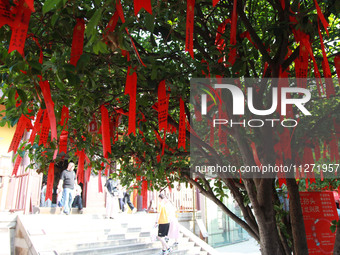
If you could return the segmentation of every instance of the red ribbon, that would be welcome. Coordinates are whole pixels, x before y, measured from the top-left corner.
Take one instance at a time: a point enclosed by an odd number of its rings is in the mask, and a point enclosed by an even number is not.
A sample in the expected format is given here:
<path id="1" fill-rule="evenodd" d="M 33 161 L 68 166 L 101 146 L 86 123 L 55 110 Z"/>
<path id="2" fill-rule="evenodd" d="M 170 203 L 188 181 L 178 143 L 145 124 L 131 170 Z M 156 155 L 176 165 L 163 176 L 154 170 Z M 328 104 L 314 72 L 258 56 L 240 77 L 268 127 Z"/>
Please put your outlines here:
<path id="1" fill-rule="evenodd" d="M 62 107 L 61 115 L 61 119 L 59 123 L 59 125 L 64 126 L 64 129 L 67 124 L 69 117 L 69 109 L 65 106 Z"/>
<path id="2" fill-rule="evenodd" d="M 50 121 L 51 129 L 51 140 L 53 141 L 54 139 L 57 140 L 57 134 L 56 121 L 54 109 L 54 104 L 51 97 L 51 94 L 49 82 L 46 80 L 47 81 L 43 81 L 39 82 L 44 98 L 48 115 Z"/>
<path id="3" fill-rule="evenodd" d="M 45 200 L 46 202 L 49 198 L 52 202 L 53 183 L 54 183 L 54 164 L 53 162 L 49 164 L 48 175 L 47 182 L 46 193 Z"/>
<path id="4" fill-rule="evenodd" d="M 13 151 L 15 155 L 16 152 L 22 137 L 24 133 L 25 129 L 31 125 L 30 120 L 31 119 L 27 118 L 24 114 L 22 114 L 17 124 L 15 132 L 10 145 L 8 152 Z"/>
<path id="5" fill-rule="evenodd" d="M 148 13 L 152 14 L 152 9 L 151 0 L 134 0 L 134 13 L 136 17 L 137 15 L 142 8 L 144 8 Z"/>
<path id="6" fill-rule="evenodd" d="M 50 124 L 48 116 L 47 110 L 44 110 L 44 114 L 42 123 L 39 135 L 40 136 L 39 141 L 39 145 L 43 144 L 46 148 L 47 144 L 47 142 L 50 128 Z"/>
<path id="7" fill-rule="evenodd" d="M 166 85 L 164 80 L 162 81 L 161 81 L 158 87 L 158 113 L 159 131 L 163 130 L 162 129 L 166 130 L 167 128 L 168 108 L 169 100 L 169 96 L 166 95 Z"/>
<path id="8" fill-rule="evenodd" d="M 108 154 L 111 153 L 111 149 L 110 134 L 109 121 L 109 117 L 107 108 L 103 105 L 102 104 L 101 109 L 102 123 L 101 128 L 102 134 L 103 152 L 104 158 L 108 158 Z"/>
<path id="9" fill-rule="evenodd" d="M 78 61 L 80 57 L 83 53 L 84 34 L 85 28 L 85 24 L 84 20 L 79 18 L 80 19 L 78 19 L 73 31 L 73 36 L 71 49 L 71 53 L 70 64 L 74 65 L 76 67 Z"/>
<path id="10" fill-rule="evenodd" d="M 186 118 L 184 104 L 184 102 L 181 97 L 180 100 L 180 117 L 179 124 L 178 141 L 178 148 L 183 147 L 185 150 L 186 146 Z"/>
<path id="11" fill-rule="evenodd" d="M 304 150 L 303 159 L 302 158 L 303 165 L 309 165 L 314 164 L 313 154 L 312 150 L 309 146 L 305 146 Z M 310 183 L 314 183 L 315 181 L 315 176 L 313 172 L 311 171 L 307 171 L 306 176 L 307 177 L 306 184 L 307 186 L 307 182 L 309 178 Z M 304 174 L 304 170 L 302 170 L 303 172 Z"/>
<path id="12" fill-rule="evenodd" d="M 85 152 L 83 148 L 81 151 L 77 151 L 76 155 L 78 155 L 78 163 L 77 174 L 78 184 L 81 183 L 85 184 L 84 183 L 84 168 L 85 156 Z"/>
<path id="13" fill-rule="evenodd" d="M 230 45 L 231 45 L 229 53 L 228 61 L 232 66 L 235 62 L 236 58 L 236 46 L 235 48 L 236 42 L 237 23 L 237 0 L 234 0 L 233 7 L 232 17 L 231 22 L 230 41 Z"/>
<path id="14" fill-rule="evenodd" d="M 1 0 L 0 3 L 0 28 L 4 25 L 6 24 L 10 26 L 13 26 L 13 17 L 12 13 L 10 9 L 10 5 L 9 0 Z"/>
<path id="15" fill-rule="evenodd" d="M 68 136 L 68 131 L 64 130 L 63 130 L 60 135 L 59 142 L 59 153 L 64 152 L 66 154 L 67 154 L 67 150 Z"/>
<path id="16" fill-rule="evenodd" d="M 316 8 L 318 17 L 323 25 L 323 26 L 326 31 L 328 36 L 329 36 L 329 33 L 327 28 L 329 25 L 324 16 L 316 0 L 314 0 L 314 1 Z"/>
<path id="17" fill-rule="evenodd" d="M 195 0 L 187 0 L 187 7 L 186 26 L 186 38 L 185 51 L 188 51 L 192 58 L 193 59 L 194 59 L 193 44 L 193 40 L 194 22 L 194 14 Z"/>
<path id="18" fill-rule="evenodd" d="M 335 56 L 334 59 L 334 63 L 336 70 L 339 82 L 340 84 L 340 54 L 339 54 Z"/>
<path id="19" fill-rule="evenodd" d="M 319 161 L 321 157 L 321 153 L 319 143 L 316 139 L 314 142 L 314 147 L 315 161 L 317 162 Z"/>
<path id="20" fill-rule="evenodd" d="M 136 134 L 136 100 L 137 80 L 137 75 L 135 71 L 131 74 L 131 67 L 128 68 L 128 69 L 126 81 L 125 94 L 127 94 L 130 96 L 129 113 L 128 136 L 132 132 L 135 136 Z"/>
<path id="21" fill-rule="evenodd" d="M 337 161 L 335 162 L 339 163 L 340 155 L 339 157 L 338 142 L 336 136 L 333 136 L 332 140 L 329 142 L 330 150 L 330 158 L 332 162 Z"/>
<path id="22" fill-rule="evenodd" d="M 147 201 L 148 203 L 147 194 L 148 188 L 148 184 L 147 180 L 143 180 L 142 183 L 142 187 L 141 194 L 143 198 L 143 202 L 142 205 L 143 209 L 147 209 L 148 208 Z"/>
<path id="23" fill-rule="evenodd" d="M 103 193 L 102 181 L 101 176 L 101 171 L 103 170 L 99 170 L 98 173 L 98 191 L 99 193 Z"/>
<path id="24" fill-rule="evenodd" d="M 214 8 L 216 5 L 217 5 L 220 0 L 214 0 L 212 2 Z"/>
<path id="25" fill-rule="evenodd" d="M 24 50 L 25 42 L 27 34 L 31 12 L 31 11 L 28 5 L 22 0 L 21 0 L 18 6 L 17 7 L 16 17 L 13 23 L 12 28 L 12 33 L 9 47 L 8 51 L 9 53 L 15 50 L 17 50 L 24 58 Z"/>
<path id="26" fill-rule="evenodd" d="M 18 154 L 14 165 L 14 167 L 12 173 L 12 177 L 13 175 L 17 176 L 17 173 L 20 165 L 22 161 L 22 157 L 19 155 Z"/>

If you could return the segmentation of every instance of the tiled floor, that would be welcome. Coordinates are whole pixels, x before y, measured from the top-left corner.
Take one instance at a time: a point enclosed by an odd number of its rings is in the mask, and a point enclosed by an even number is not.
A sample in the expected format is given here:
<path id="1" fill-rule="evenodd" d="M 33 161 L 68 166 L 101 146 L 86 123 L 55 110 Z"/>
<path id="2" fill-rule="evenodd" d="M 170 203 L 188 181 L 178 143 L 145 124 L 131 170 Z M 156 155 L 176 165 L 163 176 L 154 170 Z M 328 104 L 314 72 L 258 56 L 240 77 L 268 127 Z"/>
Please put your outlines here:
<path id="1" fill-rule="evenodd" d="M 261 255 L 261 252 L 259 251 L 260 247 L 254 239 L 250 239 L 250 240 L 236 244 L 226 246 L 217 248 L 215 249 L 220 252 L 221 255 L 223 254 L 228 255 L 245 255 L 243 254 L 252 255 Z"/>

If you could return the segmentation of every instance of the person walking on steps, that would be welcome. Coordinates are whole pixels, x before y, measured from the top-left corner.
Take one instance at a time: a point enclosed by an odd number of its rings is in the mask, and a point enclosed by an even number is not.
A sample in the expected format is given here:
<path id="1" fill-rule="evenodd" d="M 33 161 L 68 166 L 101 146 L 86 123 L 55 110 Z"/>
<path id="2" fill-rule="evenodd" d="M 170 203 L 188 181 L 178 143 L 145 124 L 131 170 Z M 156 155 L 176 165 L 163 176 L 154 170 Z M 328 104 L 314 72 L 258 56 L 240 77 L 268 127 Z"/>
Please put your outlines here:
<path id="1" fill-rule="evenodd" d="M 118 199 L 119 193 L 118 188 L 119 182 L 118 180 L 114 180 L 111 178 L 109 178 L 106 182 L 104 186 L 106 191 L 106 218 L 113 219 L 117 216 L 119 209 L 119 203 Z"/>
<path id="2" fill-rule="evenodd" d="M 162 244 L 162 255 L 167 255 L 171 252 L 171 248 L 168 245 L 164 239 L 164 237 L 168 235 L 169 227 L 169 222 L 167 209 L 167 205 L 168 201 L 167 200 L 163 194 L 159 194 L 160 201 L 157 218 L 156 224 L 158 224 L 158 233 L 157 240 L 159 240 Z"/>
<path id="3" fill-rule="evenodd" d="M 58 186 L 58 191 L 60 192 L 62 188 L 63 190 L 62 197 L 60 203 L 61 208 L 62 206 L 62 213 L 65 213 L 67 216 L 70 213 L 74 197 L 74 191 L 73 191 L 75 184 L 76 176 L 74 171 L 75 165 L 72 161 L 68 165 L 67 169 L 62 172 Z"/>

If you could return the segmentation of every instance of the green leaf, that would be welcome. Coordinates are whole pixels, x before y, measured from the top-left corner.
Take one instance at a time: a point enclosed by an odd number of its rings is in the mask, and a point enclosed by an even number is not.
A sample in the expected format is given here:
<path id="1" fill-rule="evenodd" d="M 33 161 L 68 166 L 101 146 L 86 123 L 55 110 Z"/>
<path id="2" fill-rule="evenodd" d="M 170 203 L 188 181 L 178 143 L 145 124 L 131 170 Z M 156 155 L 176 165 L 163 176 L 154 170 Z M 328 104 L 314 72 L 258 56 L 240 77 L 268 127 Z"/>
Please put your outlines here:
<path id="1" fill-rule="evenodd" d="M 43 14 L 45 14 L 50 11 L 56 8 L 58 4 L 62 1 L 60 0 L 47 0 L 44 4 L 42 10 L 43 8 Z"/>
<path id="2" fill-rule="evenodd" d="M 19 89 L 17 89 L 17 92 L 20 97 L 20 98 L 24 104 L 27 100 L 27 98 L 26 94 L 23 90 Z"/>
<path id="3" fill-rule="evenodd" d="M 79 59 L 77 63 L 77 65 L 76 69 L 79 70 L 85 69 L 85 68 L 88 64 L 89 63 L 91 58 L 90 55 L 86 54 L 82 54 Z"/>
<path id="4" fill-rule="evenodd" d="M 88 38 L 92 37 L 95 33 L 96 29 L 97 24 L 98 25 L 103 9 L 101 8 L 97 10 L 96 11 L 92 17 L 91 18 L 86 27 L 85 33 Z"/>

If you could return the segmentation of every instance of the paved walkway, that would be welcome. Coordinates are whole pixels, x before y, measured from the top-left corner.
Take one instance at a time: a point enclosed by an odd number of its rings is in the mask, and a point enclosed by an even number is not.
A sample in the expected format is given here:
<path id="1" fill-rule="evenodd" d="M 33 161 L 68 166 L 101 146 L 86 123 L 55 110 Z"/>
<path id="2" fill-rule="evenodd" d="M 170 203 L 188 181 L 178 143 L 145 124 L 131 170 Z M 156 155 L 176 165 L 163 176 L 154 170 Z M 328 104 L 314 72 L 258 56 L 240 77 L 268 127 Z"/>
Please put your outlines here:
<path id="1" fill-rule="evenodd" d="M 226 246 L 217 248 L 215 249 L 220 252 L 221 255 L 245 255 L 243 254 L 252 255 L 261 255 L 261 252 L 259 251 L 260 247 L 254 239 L 250 239 L 250 240 L 236 244 Z"/>

